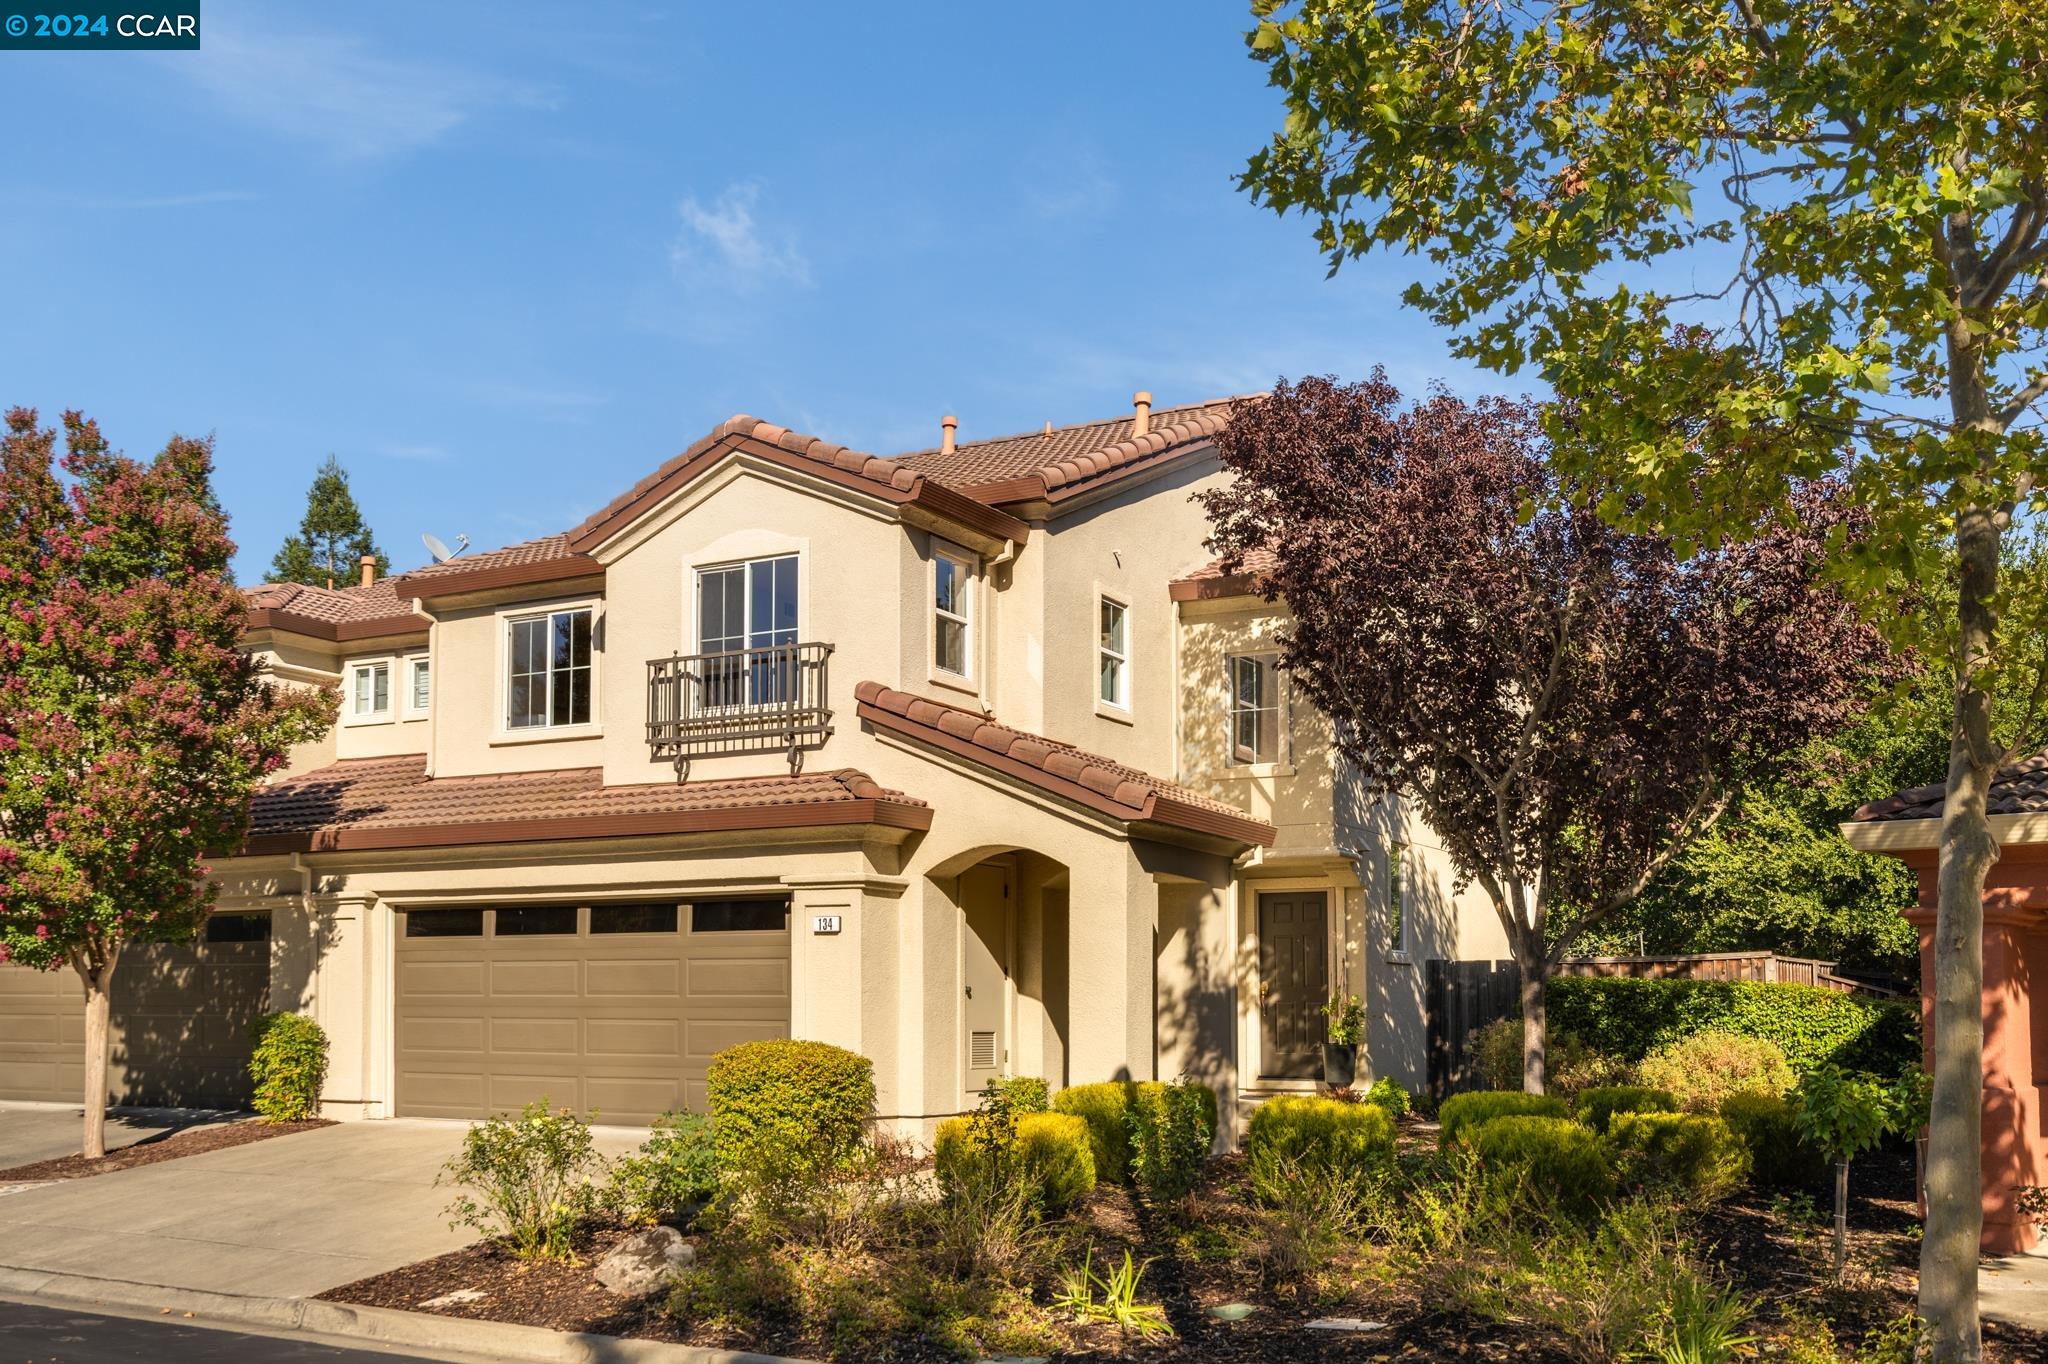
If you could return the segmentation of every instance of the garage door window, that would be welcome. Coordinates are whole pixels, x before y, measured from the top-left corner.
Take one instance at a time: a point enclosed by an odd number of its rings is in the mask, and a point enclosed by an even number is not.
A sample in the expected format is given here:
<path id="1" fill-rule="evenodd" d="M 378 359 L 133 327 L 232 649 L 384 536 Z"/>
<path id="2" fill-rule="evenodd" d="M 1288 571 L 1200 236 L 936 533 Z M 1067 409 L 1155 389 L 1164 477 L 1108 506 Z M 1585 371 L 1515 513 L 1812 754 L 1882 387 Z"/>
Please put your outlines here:
<path id="1" fill-rule="evenodd" d="M 268 914 L 217 914 L 208 918 L 203 939 L 208 943 L 229 943 L 264 942 L 270 939 L 270 918 Z"/>
<path id="2" fill-rule="evenodd" d="M 675 933 L 678 923 L 678 907 L 673 904 L 612 904 L 592 906 L 589 931 L 593 934 L 648 933 Z"/>
<path id="3" fill-rule="evenodd" d="M 577 930 L 577 908 L 573 906 L 525 906 L 499 909 L 495 913 L 495 931 L 497 936 L 550 935 L 574 935 Z"/>
<path id="4" fill-rule="evenodd" d="M 437 937 L 481 937 L 483 930 L 483 911 L 479 909 L 410 910 L 406 915 L 405 936 L 414 938 Z"/>
<path id="5" fill-rule="evenodd" d="M 691 926 L 694 933 L 783 931 L 788 927 L 789 905 L 788 900 L 740 900 L 700 901 L 691 905 Z"/>

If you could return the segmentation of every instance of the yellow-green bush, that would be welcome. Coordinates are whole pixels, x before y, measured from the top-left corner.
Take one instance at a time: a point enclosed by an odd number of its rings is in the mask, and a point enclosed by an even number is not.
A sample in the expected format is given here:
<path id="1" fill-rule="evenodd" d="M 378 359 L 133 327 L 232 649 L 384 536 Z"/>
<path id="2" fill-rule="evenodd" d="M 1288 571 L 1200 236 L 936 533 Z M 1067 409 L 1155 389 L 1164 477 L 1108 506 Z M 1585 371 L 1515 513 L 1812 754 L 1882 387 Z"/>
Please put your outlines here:
<path id="1" fill-rule="evenodd" d="M 289 1011 L 264 1014 L 254 1026 L 254 1046 L 248 1068 L 253 1085 L 252 1107 L 269 1122 L 285 1122 L 317 1117 L 328 1056 L 328 1038 L 319 1024 L 312 1019 Z"/>
<path id="2" fill-rule="evenodd" d="M 785 1039 L 742 1043 L 715 1055 L 708 1070 L 708 1093 L 715 1151 L 724 1170 L 827 1168 L 839 1164 L 859 1146 L 875 1100 L 872 1063 L 865 1057 L 825 1043 Z"/>
<path id="3" fill-rule="evenodd" d="M 1466 1128 L 1461 1138 L 1477 1155 L 1487 1183 L 1494 1196 L 1511 1199 L 1520 1207 L 1534 1208 L 1547 1205 L 1578 1217 L 1593 1211 L 1615 1192 L 1615 1174 L 1608 1149 L 1587 1127 L 1562 1116 L 1511 1114 L 1496 1116 Z"/>
<path id="4" fill-rule="evenodd" d="M 1500 1090 L 1496 1091 L 1474 1091 L 1455 1095 L 1445 1100 L 1439 1109 L 1440 1145 L 1449 1146 L 1466 1130 L 1499 1117 L 1514 1116 L 1567 1117 L 1568 1109 L 1563 1099 L 1550 1095 L 1532 1095 L 1519 1091 Z"/>
<path id="5" fill-rule="evenodd" d="M 1280 1201 L 1282 1183 L 1289 1178 L 1354 1179 L 1392 1158 L 1395 1142 L 1392 1118 L 1377 1104 L 1353 1103 L 1305 1095 L 1287 1095 L 1265 1101 L 1252 1113 L 1247 1140 L 1247 1156 L 1255 1196 L 1268 1204 Z"/>
<path id="6" fill-rule="evenodd" d="M 1606 1133 L 1618 1114 L 1643 1112 L 1676 1112 L 1680 1108 L 1677 1099 L 1667 1091 L 1641 1086 L 1602 1086 L 1584 1091 L 1573 1102 L 1573 1116 L 1597 1132 Z"/>
<path id="7" fill-rule="evenodd" d="M 1808 1141 L 1799 1128 L 1792 1104 L 1782 1096 L 1744 1091 L 1730 1096 L 1721 1104 L 1720 1115 L 1746 1147 L 1751 1158 L 1753 1182 L 1766 1187 L 1810 1187 L 1823 1181 L 1830 1167 L 1825 1155 Z"/>
<path id="8" fill-rule="evenodd" d="M 1013 1153 L 1019 1178 L 1031 1185 L 1039 1206 L 1048 1214 L 1060 1214 L 1096 1187 L 1097 1173 L 1088 1124 L 1079 1117 L 1055 1112 L 1025 1112 L 1016 1117 Z M 958 1116 L 940 1123 L 935 1138 L 935 1169 L 943 1189 L 959 1186 L 974 1165 L 976 1174 L 994 1154 L 975 1139 L 972 1119 Z"/>
<path id="9" fill-rule="evenodd" d="M 1053 1097 L 1052 1111 L 1082 1118 L 1088 1124 L 1098 1178 L 1112 1183 L 1129 1184 L 1133 1176 L 1133 1147 L 1134 1123 L 1156 1124 L 1163 1111 L 1166 1085 L 1160 1082 L 1114 1081 L 1068 1087 Z M 1217 1121 L 1217 1103 L 1214 1091 L 1201 1086 L 1197 1096 L 1203 1127 L 1204 1147 L 1213 1142 Z"/>
<path id="10" fill-rule="evenodd" d="M 1631 1182 L 1667 1190 L 1693 1202 L 1712 1202 L 1729 1196 L 1747 1180 L 1752 1165 L 1748 1149 L 1728 1123 L 1718 1117 L 1695 1114 L 1641 1111 L 1616 1113 L 1607 1136 L 1623 1171 Z"/>
<path id="11" fill-rule="evenodd" d="M 1638 1083 L 1669 1091 L 1687 1112 L 1714 1113 L 1731 1094 L 1750 1091 L 1781 1096 L 1792 1089 L 1796 1078 L 1783 1050 L 1773 1041 L 1728 1032 L 1708 1031 L 1681 1038 L 1645 1057 L 1637 1068 Z"/>

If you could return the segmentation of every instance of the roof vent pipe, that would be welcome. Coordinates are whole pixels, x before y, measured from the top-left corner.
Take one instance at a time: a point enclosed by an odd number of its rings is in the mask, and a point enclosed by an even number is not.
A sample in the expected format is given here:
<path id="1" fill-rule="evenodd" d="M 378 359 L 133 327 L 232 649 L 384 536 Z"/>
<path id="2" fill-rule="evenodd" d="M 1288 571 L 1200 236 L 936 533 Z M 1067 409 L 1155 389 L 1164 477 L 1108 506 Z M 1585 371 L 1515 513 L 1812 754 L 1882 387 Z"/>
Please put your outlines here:
<path id="1" fill-rule="evenodd" d="M 1144 437 L 1150 430 L 1150 413 L 1153 399 L 1150 391 L 1140 391 L 1134 394 L 1134 414 L 1132 432 L 1132 438 Z"/>
<path id="2" fill-rule="evenodd" d="M 360 576 L 361 585 L 365 587 L 371 586 L 376 579 L 377 559 L 375 555 L 365 554 L 360 559 Z"/>
<path id="3" fill-rule="evenodd" d="M 949 414 L 942 417 L 942 445 L 940 451 L 941 455 L 951 455 L 956 449 L 956 432 L 958 421 L 956 416 Z"/>

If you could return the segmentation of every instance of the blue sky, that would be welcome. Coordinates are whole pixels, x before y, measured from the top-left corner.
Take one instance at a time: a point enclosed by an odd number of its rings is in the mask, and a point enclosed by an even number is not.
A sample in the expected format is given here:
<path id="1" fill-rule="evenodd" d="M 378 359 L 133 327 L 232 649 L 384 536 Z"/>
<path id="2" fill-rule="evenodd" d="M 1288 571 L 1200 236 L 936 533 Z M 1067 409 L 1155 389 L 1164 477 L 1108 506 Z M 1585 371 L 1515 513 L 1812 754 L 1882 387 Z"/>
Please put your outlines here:
<path id="1" fill-rule="evenodd" d="M 958 412 L 963 440 L 1115 413 L 1142 387 L 1162 405 L 1266 387 L 1280 373 L 1388 371 L 1410 390 L 1438 377 L 1466 393 L 1500 386 L 1445 355 L 1441 336 L 1398 303 L 1406 262 L 1375 258 L 1330 281 L 1303 225 L 1251 207 L 1232 178 L 1277 121 L 1278 100 L 1241 44 L 1245 5 L 1214 0 L 1077 6 L 355 4 L 323 7 L 207 1 L 202 53 L 0 53 L 0 125 L 8 129 L 0 214 L 10 325 L 0 330 L 0 403 L 87 410 L 130 453 L 152 453 L 170 432 L 213 433 L 243 581 L 259 580 L 325 453 L 339 455 L 383 544 L 402 569 L 422 561 L 421 530 L 491 546 L 567 527 L 728 415 L 741 410 L 884 455 L 935 443 L 941 414 Z"/>

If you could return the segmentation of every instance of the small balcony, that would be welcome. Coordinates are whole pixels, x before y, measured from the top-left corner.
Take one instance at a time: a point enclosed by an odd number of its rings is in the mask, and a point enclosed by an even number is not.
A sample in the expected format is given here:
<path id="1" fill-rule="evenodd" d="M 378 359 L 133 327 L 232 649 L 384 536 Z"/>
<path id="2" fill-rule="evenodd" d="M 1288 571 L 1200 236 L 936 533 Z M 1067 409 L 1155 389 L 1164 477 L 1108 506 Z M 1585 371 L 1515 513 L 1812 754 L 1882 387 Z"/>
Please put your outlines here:
<path id="1" fill-rule="evenodd" d="M 679 781 L 685 780 L 692 759 L 780 752 L 786 754 L 792 773 L 800 770 L 804 751 L 822 747 L 831 734 L 827 664 L 833 645 L 813 642 L 775 645 L 718 653 L 679 655 L 648 661 L 647 736 L 652 760 L 672 763 Z"/>

